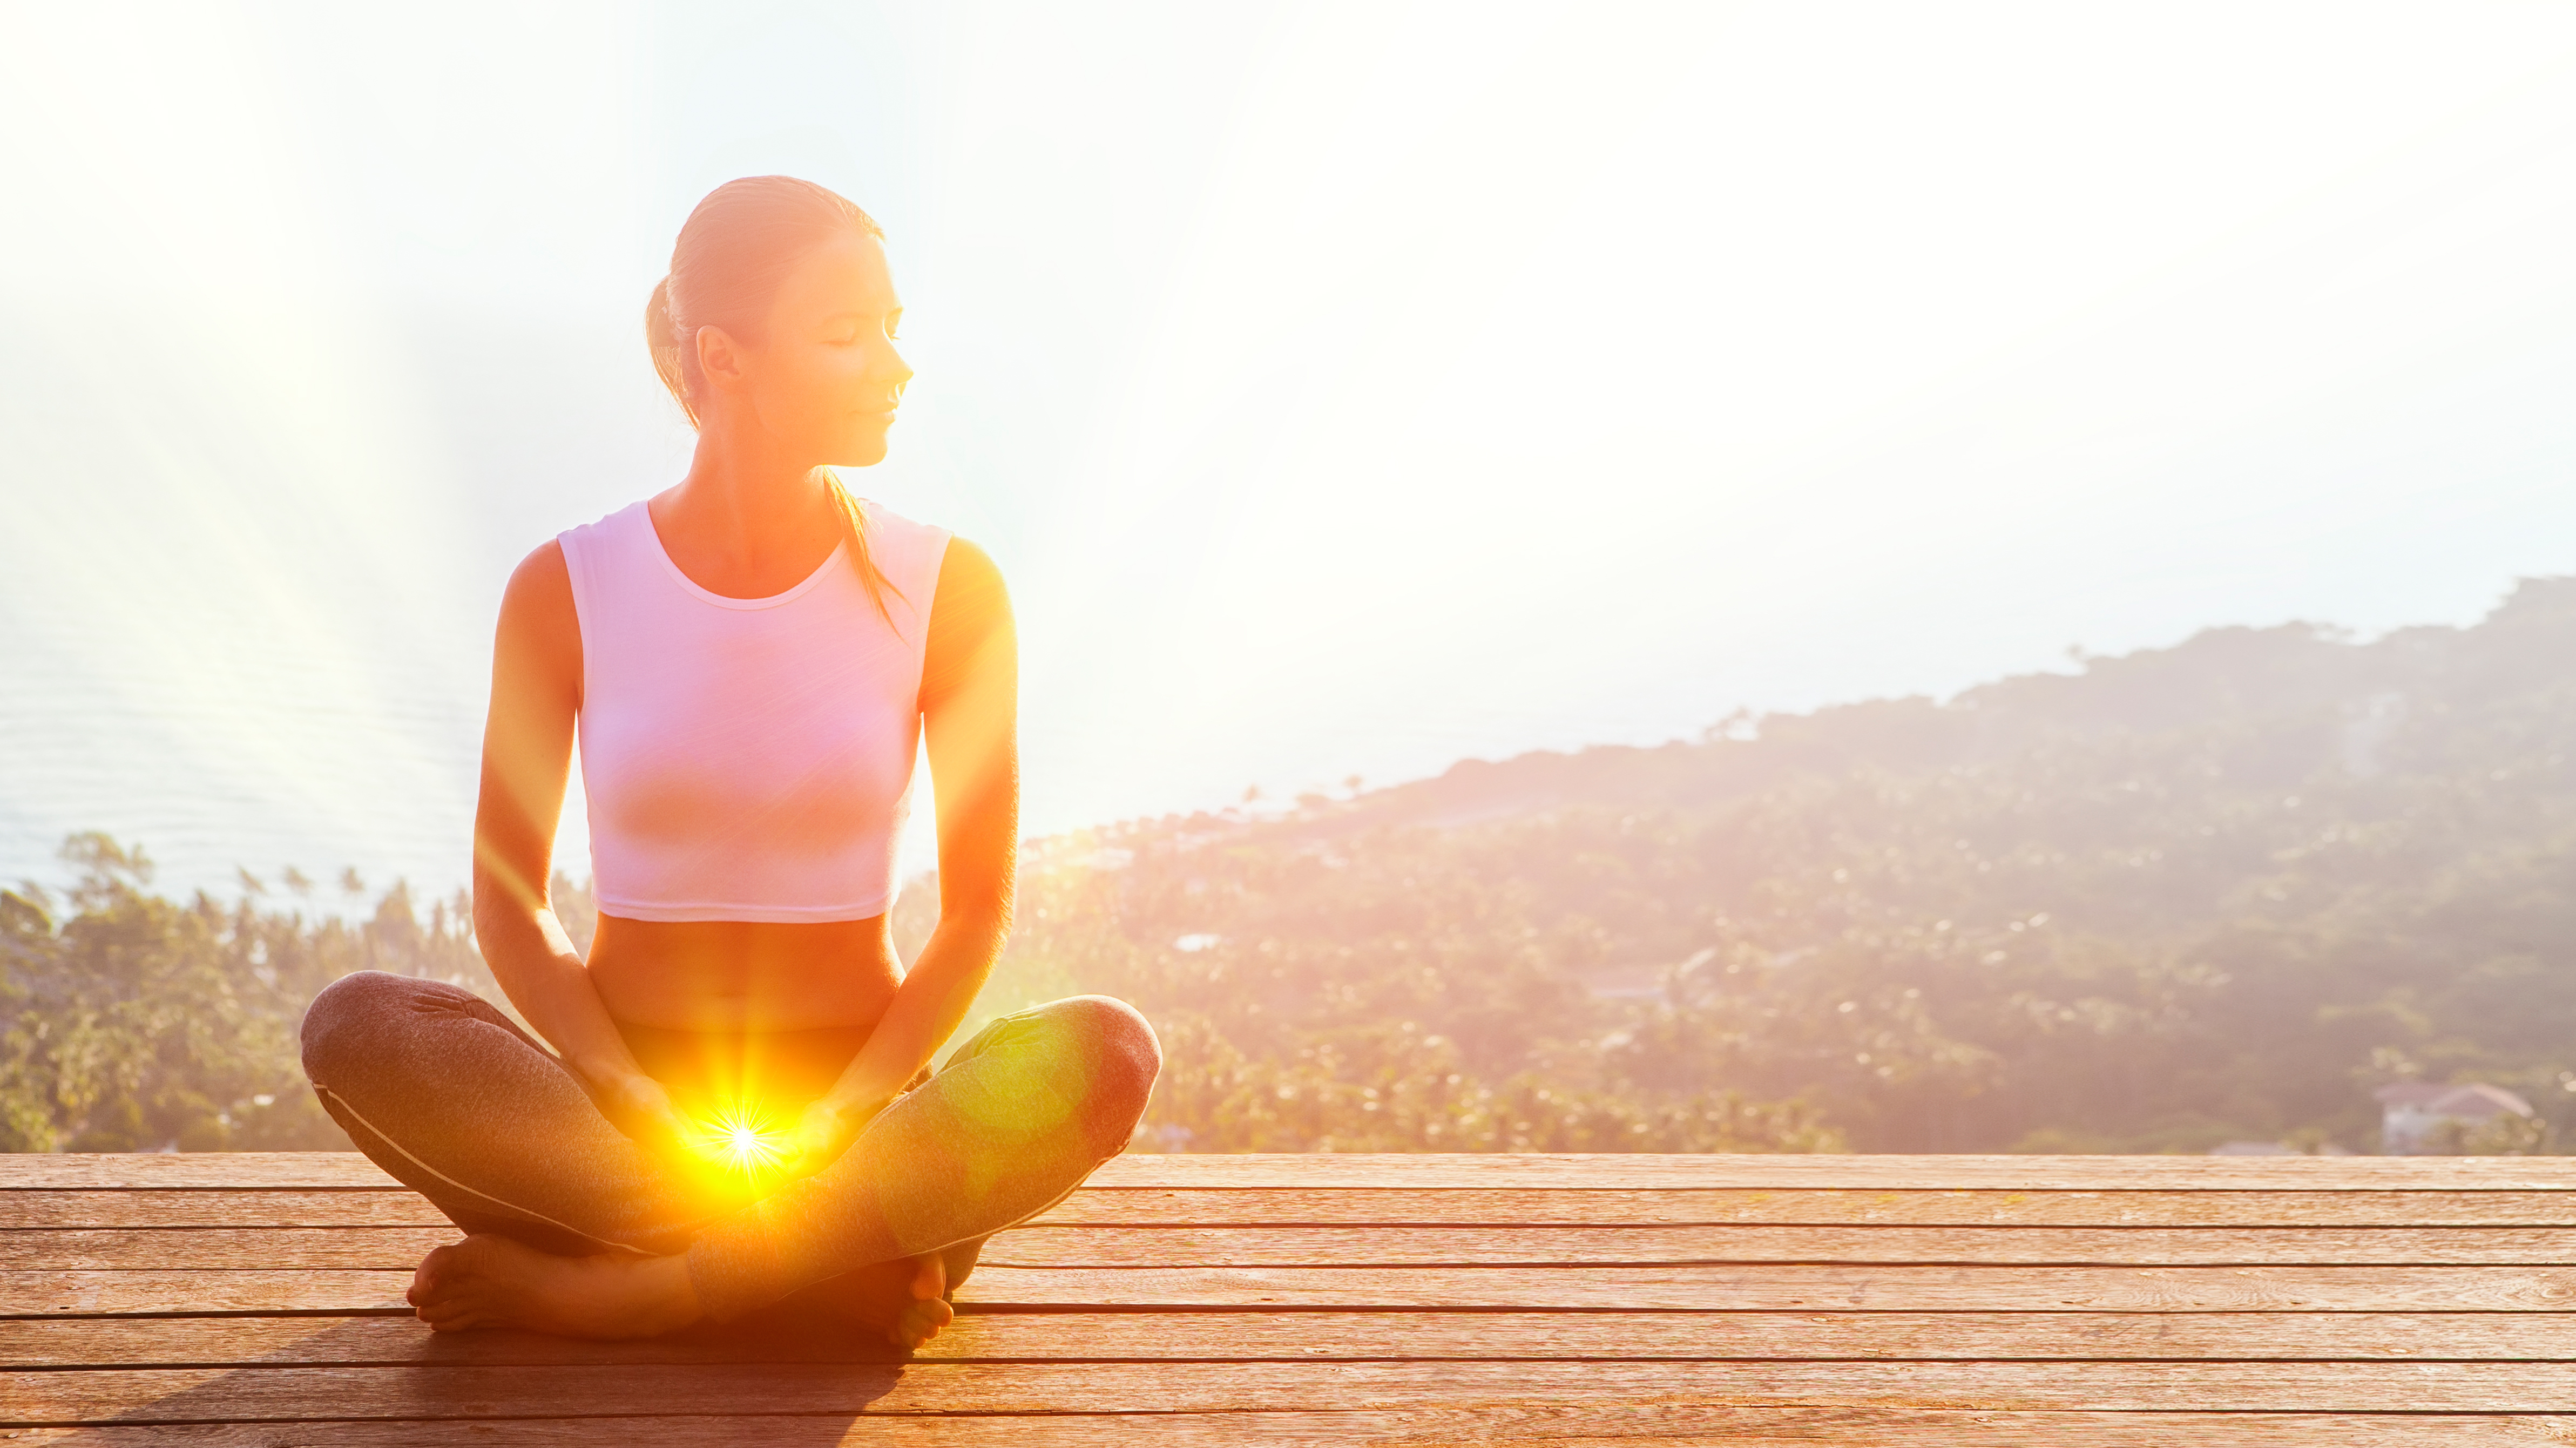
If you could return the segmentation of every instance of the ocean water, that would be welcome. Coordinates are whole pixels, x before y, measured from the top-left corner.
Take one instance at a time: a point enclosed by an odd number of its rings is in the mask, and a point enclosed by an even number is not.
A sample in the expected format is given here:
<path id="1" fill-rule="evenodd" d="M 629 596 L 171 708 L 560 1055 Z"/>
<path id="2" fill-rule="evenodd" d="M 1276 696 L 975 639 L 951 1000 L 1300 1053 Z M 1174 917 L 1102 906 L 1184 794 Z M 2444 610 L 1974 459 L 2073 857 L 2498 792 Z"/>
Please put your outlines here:
<path id="1" fill-rule="evenodd" d="M 273 881 L 290 864 L 316 879 L 354 869 L 375 889 L 398 877 L 442 894 L 465 880 L 481 695 L 456 668 L 421 667 L 407 677 L 372 677 L 359 661 L 260 635 L 256 621 L 200 618 L 134 636 L 109 621 L 44 618 L 0 648 L 8 689 L 0 698 L 0 879 L 59 884 L 68 876 L 55 851 L 72 830 L 100 830 L 149 852 L 165 886 L 231 895 L 239 871 Z"/>
<path id="2" fill-rule="evenodd" d="M 195 332 L 140 314 L 64 324 L 35 310 L 30 330 L 60 366 L 0 361 L 0 428 L 13 450 L 0 490 L 0 880 L 60 884 L 68 875 L 56 852 L 68 832 L 99 829 L 150 853 L 165 889 L 235 895 L 242 870 L 272 885 L 286 866 L 332 881 L 351 868 L 375 891 L 397 878 L 439 894 L 465 883 L 492 614 L 514 561 L 553 532 L 665 485 L 685 463 L 686 438 L 612 320 L 494 332 L 428 317 L 306 318 L 303 330 L 243 358 L 202 318 Z M 577 808 L 558 858 L 586 874 Z"/>

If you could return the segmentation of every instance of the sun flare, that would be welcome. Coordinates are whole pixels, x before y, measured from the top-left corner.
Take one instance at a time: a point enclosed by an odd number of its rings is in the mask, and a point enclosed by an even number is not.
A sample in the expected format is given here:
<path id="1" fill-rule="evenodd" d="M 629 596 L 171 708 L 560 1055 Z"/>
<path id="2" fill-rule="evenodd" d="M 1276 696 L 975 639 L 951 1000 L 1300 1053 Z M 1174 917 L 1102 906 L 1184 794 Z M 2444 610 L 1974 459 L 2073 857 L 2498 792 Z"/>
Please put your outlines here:
<path id="1" fill-rule="evenodd" d="M 777 1168 L 786 1158 L 785 1135 L 758 1106 L 744 1101 L 721 1109 L 705 1124 L 700 1146 L 706 1155 L 723 1166 L 746 1177 L 757 1177 Z"/>

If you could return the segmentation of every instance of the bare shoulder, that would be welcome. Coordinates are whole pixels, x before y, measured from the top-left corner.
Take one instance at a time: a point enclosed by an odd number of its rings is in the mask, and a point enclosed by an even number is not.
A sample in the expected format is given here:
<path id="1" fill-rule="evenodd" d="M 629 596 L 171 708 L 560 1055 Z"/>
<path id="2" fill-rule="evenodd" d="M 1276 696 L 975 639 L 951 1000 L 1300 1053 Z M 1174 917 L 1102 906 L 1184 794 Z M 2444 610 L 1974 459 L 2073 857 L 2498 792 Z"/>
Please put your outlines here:
<path id="1" fill-rule="evenodd" d="M 1007 593 L 1000 569 L 988 553 L 978 545 L 961 536 L 952 536 L 946 545 L 937 585 L 934 613 L 954 602 L 962 609 L 993 608 L 1008 609 Z"/>
<path id="2" fill-rule="evenodd" d="M 526 555 L 514 569 L 504 593 L 504 611 L 559 601 L 567 611 L 573 604 L 569 566 L 559 540 L 550 538 Z"/>
<path id="3" fill-rule="evenodd" d="M 581 654 L 579 623 L 568 563 L 558 540 L 550 539 L 529 553 L 515 568 L 505 588 L 497 628 L 497 646 L 503 662 L 514 656 L 553 674 L 578 677 Z"/>
<path id="4" fill-rule="evenodd" d="M 999 568 L 983 549 L 963 537 L 951 537 L 945 551 L 929 618 L 920 698 L 924 709 L 934 709 L 972 681 L 1008 680 L 1016 673 L 1014 631 L 1007 591 Z"/>

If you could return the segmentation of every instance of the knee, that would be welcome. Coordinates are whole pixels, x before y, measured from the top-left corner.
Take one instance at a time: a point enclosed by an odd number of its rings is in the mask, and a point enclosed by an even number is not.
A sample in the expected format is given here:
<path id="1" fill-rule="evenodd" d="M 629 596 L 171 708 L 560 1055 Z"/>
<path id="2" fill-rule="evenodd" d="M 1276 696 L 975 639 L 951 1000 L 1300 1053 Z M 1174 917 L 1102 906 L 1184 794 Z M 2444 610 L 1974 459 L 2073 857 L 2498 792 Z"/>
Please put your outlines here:
<path id="1" fill-rule="evenodd" d="M 1162 1050 L 1151 1026 L 1133 1006 L 1109 996 L 1087 995 L 1057 1001 L 1045 1008 L 1058 1029 L 1067 1033 L 1090 1068 L 1091 1110 L 1105 1120 L 1115 1118 L 1123 1132 L 1141 1117 L 1162 1063 Z"/>
<path id="2" fill-rule="evenodd" d="M 308 1007 L 300 1028 L 301 1060 L 308 1078 L 319 1085 L 383 1059 L 401 1020 L 433 993 L 458 991 L 445 983 L 369 970 L 344 976 L 319 992 Z"/>

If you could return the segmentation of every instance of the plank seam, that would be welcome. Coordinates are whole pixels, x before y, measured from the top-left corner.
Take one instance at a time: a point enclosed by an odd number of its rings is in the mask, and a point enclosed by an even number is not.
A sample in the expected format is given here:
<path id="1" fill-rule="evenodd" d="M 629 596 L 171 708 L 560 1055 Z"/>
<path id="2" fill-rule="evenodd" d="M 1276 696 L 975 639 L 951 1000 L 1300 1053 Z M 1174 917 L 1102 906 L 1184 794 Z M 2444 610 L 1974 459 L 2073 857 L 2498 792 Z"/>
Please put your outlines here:
<path id="1" fill-rule="evenodd" d="M 554 1421 L 577 1422 L 834 1419 L 848 1421 L 899 1419 L 1046 1419 L 1072 1417 L 1167 1419 L 1285 1415 L 1311 1416 L 1320 1412 L 1368 1412 L 1460 1415 L 1502 1409 L 1596 1412 L 1618 1407 L 1699 1408 L 1745 1411 L 1928 1412 L 2006 1417 L 2096 1416 L 2275 1419 L 2420 1419 L 2565 1420 L 2570 1414 L 2545 1409 L 2515 1410 L 2444 1407 L 2370 1409 L 2131 1407 L 2085 1408 L 2024 1407 L 1971 1402 L 1861 1403 L 1826 1396 L 1747 1399 L 1735 1396 L 1663 1396 L 1622 1405 L 1526 1398 L 1461 1399 L 1454 1402 L 1344 1410 L 1295 1407 L 1194 1410 L 1094 1408 L 888 1411 L 864 1407 L 817 1411 L 787 1409 L 696 1415 L 660 1413 L 569 1412 L 428 1418 L 412 1416 L 344 1417 L 0 1419 L 0 1427 L 14 1429 L 310 1426 L 320 1424 L 487 1424 Z"/>
<path id="2" fill-rule="evenodd" d="M 2184 1317 L 2374 1317 L 2392 1315 L 2386 1307 L 2286 1308 L 2276 1306 L 2149 1309 L 2081 1305 L 2072 1307 L 1946 1308 L 1916 1306 L 1807 1308 L 1776 1305 L 1735 1308 L 1658 1307 L 1654 1306 L 1556 1307 L 1521 1304 L 1480 1305 L 1228 1304 L 1150 1303 L 1145 1304 L 969 1302 L 953 1303 L 958 1316 L 1038 1316 L 1079 1314 L 1268 1316 L 1339 1313 L 1376 1316 L 1501 1315 L 1708 1317 L 1769 1316 L 1830 1317 L 1919 1316 L 1969 1319 L 2002 1316 L 2093 1316 L 2153 1319 Z M 0 1322 L 93 1321 L 258 1318 L 412 1317 L 410 1307 L 340 1307 L 177 1310 L 0 1312 Z M 2409 1308 L 2397 1314 L 2414 1317 L 2565 1317 L 2567 1309 L 2543 1307 Z"/>
<path id="3" fill-rule="evenodd" d="M 425 1359 L 195 1360 L 101 1363 L 29 1363 L 0 1365 L 0 1374 L 212 1370 L 235 1371 L 450 1370 L 668 1369 L 868 1367 L 896 1368 L 1021 1366 L 1058 1368 L 1102 1365 L 1151 1366 L 1442 1364 L 1506 1363 L 1701 1364 L 1776 1366 L 1879 1364 L 1894 1367 L 1921 1364 L 1973 1367 L 2035 1365 L 2286 1367 L 2307 1365 L 2496 1367 L 2576 1365 L 2576 1357 L 2411 1357 L 2295 1356 L 2255 1358 L 2206 1356 L 2190 1357 L 1847 1355 L 1539 1354 L 1326 1355 L 1301 1353 L 1276 1356 L 993 1356 L 819 1359 L 812 1357 L 531 1361 L 434 1361 Z"/>

